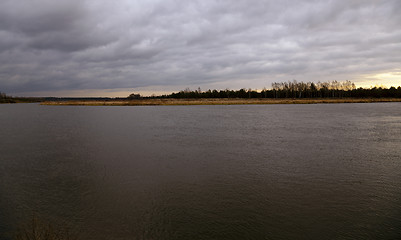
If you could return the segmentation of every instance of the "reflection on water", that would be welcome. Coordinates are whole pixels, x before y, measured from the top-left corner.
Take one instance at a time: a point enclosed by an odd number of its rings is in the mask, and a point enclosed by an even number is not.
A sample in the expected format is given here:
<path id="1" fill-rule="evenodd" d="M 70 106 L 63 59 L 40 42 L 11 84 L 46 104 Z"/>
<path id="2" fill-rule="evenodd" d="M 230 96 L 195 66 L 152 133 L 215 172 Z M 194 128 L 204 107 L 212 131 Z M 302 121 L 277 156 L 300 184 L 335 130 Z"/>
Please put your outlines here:
<path id="1" fill-rule="evenodd" d="M 67 107 L 41 106 L 34 104 L 0 105 L 0 124 L 3 136 L 0 140 L 0 237 L 5 237 L 22 221 L 34 212 L 53 223 L 67 226 L 80 234 L 81 239 L 375 239 L 397 239 L 401 236 L 401 109 L 398 103 L 369 104 L 221 106 L 97 107 Z"/>

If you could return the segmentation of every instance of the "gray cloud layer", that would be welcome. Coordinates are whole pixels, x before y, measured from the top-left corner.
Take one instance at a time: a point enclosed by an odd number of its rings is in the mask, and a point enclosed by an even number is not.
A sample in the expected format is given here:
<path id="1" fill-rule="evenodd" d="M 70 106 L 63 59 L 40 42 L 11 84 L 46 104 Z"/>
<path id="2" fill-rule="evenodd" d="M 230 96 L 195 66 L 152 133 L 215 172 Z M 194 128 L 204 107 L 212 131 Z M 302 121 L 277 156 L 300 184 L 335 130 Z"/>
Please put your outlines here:
<path id="1" fill-rule="evenodd" d="M 372 0 L 306 1 L 263 1 L 227 0 L 213 1 L 209 0 L 195 1 L 161 0 L 133 1 L 91 0 L 1 0 L 0 5 L 0 91 L 12 92 L 56 91 L 61 90 L 130 88 L 152 86 L 217 86 L 223 88 L 251 87 L 256 88 L 269 87 L 271 82 L 296 79 L 305 81 L 332 80 L 345 80 L 364 81 L 363 77 L 389 72 L 401 72 L 401 0 L 377 1 Z"/>

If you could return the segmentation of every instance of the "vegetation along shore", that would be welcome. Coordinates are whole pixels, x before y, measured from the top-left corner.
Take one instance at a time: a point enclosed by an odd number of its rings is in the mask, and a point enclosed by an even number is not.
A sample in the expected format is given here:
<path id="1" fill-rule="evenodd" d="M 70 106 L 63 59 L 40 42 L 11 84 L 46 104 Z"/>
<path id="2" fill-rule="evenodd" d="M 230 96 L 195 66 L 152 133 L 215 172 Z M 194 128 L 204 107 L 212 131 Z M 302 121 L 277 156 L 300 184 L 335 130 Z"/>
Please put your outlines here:
<path id="1" fill-rule="evenodd" d="M 48 105 L 93 106 L 140 106 L 163 105 L 230 105 L 253 104 L 304 104 L 339 103 L 361 103 L 384 102 L 401 102 L 401 98 L 373 98 L 355 99 L 351 98 L 331 99 L 241 99 L 237 98 L 233 99 L 232 98 L 218 99 L 214 98 L 202 99 L 170 99 L 146 99 L 128 100 L 92 101 L 48 101 L 40 103 L 43 105 Z"/>
<path id="2" fill-rule="evenodd" d="M 355 84 L 349 81 L 339 82 L 336 81 L 315 83 L 311 82 L 298 82 L 294 80 L 289 82 L 273 83 L 271 89 L 264 89 L 260 91 L 249 89 L 231 90 L 227 89 L 223 90 L 211 90 L 203 91 L 199 88 L 195 90 L 186 89 L 178 92 L 166 95 L 143 97 L 136 93 L 132 93 L 128 97 L 122 98 L 57 98 L 53 97 L 33 98 L 17 98 L 8 96 L 3 93 L 0 96 L 0 102 L 6 103 L 21 102 L 31 102 L 35 101 L 39 102 L 43 105 L 64 105 L 107 106 L 126 106 L 149 105 L 224 105 L 247 104 L 306 104 L 329 103 L 360 103 L 383 102 L 401 102 L 401 87 L 390 87 L 356 88 Z"/>

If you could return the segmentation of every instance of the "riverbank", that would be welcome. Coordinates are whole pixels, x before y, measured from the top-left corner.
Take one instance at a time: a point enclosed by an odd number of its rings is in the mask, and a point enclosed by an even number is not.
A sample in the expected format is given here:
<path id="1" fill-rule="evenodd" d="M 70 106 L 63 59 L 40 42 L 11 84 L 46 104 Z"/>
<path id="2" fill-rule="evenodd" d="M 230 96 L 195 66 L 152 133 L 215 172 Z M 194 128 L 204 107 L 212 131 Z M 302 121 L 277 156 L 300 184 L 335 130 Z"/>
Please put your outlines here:
<path id="1" fill-rule="evenodd" d="M 6 104 L 23 103 L 33 103 L 42 102 L 45 100 L 38 98 L 2 98 L 4 99 L 0 99 L 0 104 Z"/>
<path id="2" fill-rule="evenodd" d="M 224 98 L 217 99 L 213 98 L 201 99 L 172 99 L 147 99 L 127 100 L 95 101 L 50 101 L 42 102 L 41 105 L 56 105 L 79 106 L 141 106 L 164 105 L 234 105 L 257 104 L 310 104 L 333 103 L 362 103 L 385 102 L 401 102 L 401 98 L 380 98 L 358 99 L 347 98 L 337 99 L 236 99 Z"/>

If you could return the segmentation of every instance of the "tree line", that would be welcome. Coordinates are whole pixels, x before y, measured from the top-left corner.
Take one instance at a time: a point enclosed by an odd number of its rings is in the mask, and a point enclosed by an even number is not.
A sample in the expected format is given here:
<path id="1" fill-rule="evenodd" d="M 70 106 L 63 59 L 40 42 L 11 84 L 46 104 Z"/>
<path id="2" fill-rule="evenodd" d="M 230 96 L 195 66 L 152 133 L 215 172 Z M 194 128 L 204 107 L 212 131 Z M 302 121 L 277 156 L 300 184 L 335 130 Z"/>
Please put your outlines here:
<path id="1" fill-rule="evenodd" d="M 143 97 L 138 94 L 133 93 L 125 98 L 64 98 L 44 97 L 40 98 L 14 97 L 9 96 L 2 92 L 0 92 L 0 103 L 30 102 L 53 101 L 84 100 L 101 100 L 105 101 L 120 100 L 126 99 L 131 100 L 145 98 L 401 98 L 401 86 L 387 88 L 383 87 L 357 88 L 353 82 L 347 80 L 342 82 L 334 81 L 313 83 L 315 82 L 300 82 L 293 80 L 295 81 L 281 82 L 273 82 L 270 89 L 264 88 L 260 91 L 249 89 L 232 90 L 228 89 L 222 90 L 211 90 L 203 91 L 199 88 L 195 90 L 187 88 L 184 90 L 166 95 L 146 97 Z"/>
<path id="2" fill-rule="evenodd" d="M 325 82 L 320 82 L 316 83 L 312 82 L 300 82 L 293 80 L 295 81 L 281 82 L 273 82 L 271 89 L 264 89 L 260 91 L 249 89 L 232 90 L 228 89 L 222 90 L 211 90 L 203 91 L 199 88 L 194 90 L 187 89 L 167 95 L 147 97 L 150 98 L 401 98 L 401 87 L 396 88 L 394 87 L 386 88 L 382 87 L 364 88 L 357 88 L 353 82 L 347 80 L 342 82 L 337 81 Z"/>
<path id="3" fill-rule="evenodd" d="M 40 102 L 44 101 L 48 98 L 34 97 L 18 97 L 10 96 L 4 93 L 5 92 L 0 92 L 0 103 L 25 103 Z"/>
<path id="4" fill-rule="evenodd" d="M 1 92 L 0 93 L 0 103 L 15 103 L 15 100 L 11 97 L 6 95 L 5 93 Z"/>

